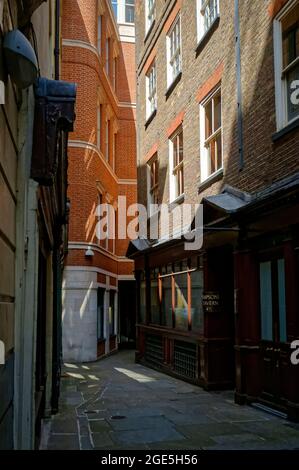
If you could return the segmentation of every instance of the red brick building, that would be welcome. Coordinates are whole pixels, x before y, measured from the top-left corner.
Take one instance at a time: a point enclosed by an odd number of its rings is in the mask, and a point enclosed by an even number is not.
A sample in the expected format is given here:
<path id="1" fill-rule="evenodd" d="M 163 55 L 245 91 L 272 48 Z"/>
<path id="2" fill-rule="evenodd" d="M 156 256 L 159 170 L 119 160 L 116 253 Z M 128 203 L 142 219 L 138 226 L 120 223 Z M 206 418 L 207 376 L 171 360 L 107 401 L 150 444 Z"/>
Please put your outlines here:
<path id="1" fill-rule="evenodd" d="M 136 2 L 136 17 L 138 160 L 138 201 L 146 205 L 157 204 L 151 210 L 151 218 L 159 227 L 158 239 L 132 243 L 129 252 L 135 263 L 138 282 L 138 360 L 201 385 L 208 389 L 235 388 L 237 403 L 256 401 L 275 407 L 293 419 L 299 418 L 299 368 L 291 363 L 291 342 L 299 337 L 298 256 L 299 236 L 299 104 L 293 95 L 299 75 L 299 0 L 260 0 L 253 2 L 225 0 L 147 0 Z M 183 238 L 165 241 L 165 222 L 160 209 L 162 203 L 167 205 L 169 214 L 178 206 L 201 203 L 203 208 L 203 248 L 197 251 L 185 251 Z"/>
<path id="2" fill-rule="evenodd" d="M 126 196 L 128 206 L 136 201 L 136 182 L 135 75 L 135 46 L 134 1 L 84 0 L 64 0 L 62 14 L 62 68 L 63 78 L 78 83 L 77 120 L 74 133 L 70 135 L 69 148 L 69 190 L 70 206 L 69 249 L 64 283 L 63 346 L 65 359 L 80 361 L 90 361 L 117 349 L 119 341 L 130 342 L 135 340 L 135 285 L 133 271 L 134 263 L 126 258 L 127 240 L 99 239 L 96 232 L 98 219 L 96 211 L 99 204 L 110 204 L 115 210 L 111 224 L 117 226 L 118 196 Z"/>

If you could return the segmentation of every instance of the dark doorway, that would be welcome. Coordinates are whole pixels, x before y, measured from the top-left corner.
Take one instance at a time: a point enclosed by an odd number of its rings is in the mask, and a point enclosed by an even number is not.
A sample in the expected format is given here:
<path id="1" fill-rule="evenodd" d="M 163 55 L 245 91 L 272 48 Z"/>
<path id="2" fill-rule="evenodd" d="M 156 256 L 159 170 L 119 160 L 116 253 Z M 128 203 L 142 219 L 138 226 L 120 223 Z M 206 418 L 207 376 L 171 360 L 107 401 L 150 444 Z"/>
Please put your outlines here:
<path id="1" fill-rule="evenodd" d="M 118 301 L 119 309 L 119 335 L 120 339 L 119 348 L 127 348 L 134 349 L 136 346 L 136 285 L 135 281 L 119 281 L 119 303 Z"/>

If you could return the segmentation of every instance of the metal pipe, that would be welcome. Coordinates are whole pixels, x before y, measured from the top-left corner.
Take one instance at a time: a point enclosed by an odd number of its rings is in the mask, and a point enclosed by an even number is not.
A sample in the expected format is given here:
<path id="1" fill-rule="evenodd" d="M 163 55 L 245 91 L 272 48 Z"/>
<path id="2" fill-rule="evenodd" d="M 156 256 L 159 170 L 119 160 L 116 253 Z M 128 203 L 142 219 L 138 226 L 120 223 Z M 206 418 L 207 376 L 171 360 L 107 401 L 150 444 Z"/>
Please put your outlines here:
<path id="1" fill-rule="evenodd" d="M 235 36 L 236 44 L 236 58 L 237 92 L 237 107 L 238 105 L 237 114 L 237 122 L 238 140 L 239 162 L 239 170 L 242 170 L 244 166 L 244 159 L 243 136 L 243 116 L 242 93 L 241 70 L 241 49 L 240 26 L 239 4 L 239 0 L 235 0 L 234 9 Z"/>
<path id="2" fill-rule="evenodd" d="M 60 0 L 56 0 L 55 23 L 55 47 L 54 51 L 55 61 L 55 80 L 59 80 L 60 78 Z"/>

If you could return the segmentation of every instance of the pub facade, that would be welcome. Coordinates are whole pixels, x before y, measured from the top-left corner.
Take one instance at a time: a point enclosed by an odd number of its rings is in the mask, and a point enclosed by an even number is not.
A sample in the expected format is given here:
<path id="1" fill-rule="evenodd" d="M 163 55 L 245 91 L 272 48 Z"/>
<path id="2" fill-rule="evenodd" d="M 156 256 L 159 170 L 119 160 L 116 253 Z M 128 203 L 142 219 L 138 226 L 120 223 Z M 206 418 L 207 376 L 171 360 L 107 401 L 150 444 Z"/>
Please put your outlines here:
<path id="1" fill-rule="evenodd" d="M 299 417 L 299 369 L 290 361 L 292 341 L 299 338 L 298 295 L 298 201 L 299 165 L 298 144 L 299 108 L 291 96 L 293 79 L 297 76 L 299 1 L 258 2 L 258 8 L 249 12 L 247 2 L 240 2 L 236 11 L 230 1 L 211 2 L 181 1 L 155 2 L 154 17 L 148 17 L 148 10 L 139 7 L 136 36 L 139 97 L 137 101 L 139 202 L 150 208 L 155 203 L 157 209 L 149 213 L 149 221 L 156 217 L 159 228 L 158 239 L 140 239 L 132 242 L 128 253 L 134 260 L 138 288 L 137 361 L 203 386 L 207 390 L 234 389 L 236 404 L 256 402 L 297 421 Z M 182 204 L 201 205 L 203 213 L 203 246 L 197 251 L 185 250 L 185 238 L 164 237 L 162 204 L 168 205 L 169 215 Z"/>

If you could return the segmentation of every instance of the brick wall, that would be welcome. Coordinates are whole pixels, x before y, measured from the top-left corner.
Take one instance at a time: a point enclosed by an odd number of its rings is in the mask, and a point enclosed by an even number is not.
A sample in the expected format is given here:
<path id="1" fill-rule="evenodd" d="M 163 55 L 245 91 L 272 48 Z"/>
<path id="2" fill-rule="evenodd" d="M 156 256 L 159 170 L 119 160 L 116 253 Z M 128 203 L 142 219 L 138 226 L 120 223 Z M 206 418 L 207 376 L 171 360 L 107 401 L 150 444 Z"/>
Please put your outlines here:
<path id="1" fill-rule="evenodd" d="M 185 202 L 200 202 L 203 197 L 220 191 L 226 183 L 249 192 L 254 192 L 289 174 L 299 170 L 298 151 L 295 146 L 298 141 L 298 131 L 294 131 L 273 144 L 272 135 L 276 130 L 273 41 L 273 15 L 287 2 L 258 0 L 254 2 L 240 2 L 240 17 L 244 142 L 244 168 L 240 172 L 237 138 L 237 104 L 234 17 L 234 2 L 230 0 L 220 0 L 220 20 L 207 39 L 196 53 L 197 41 L 196 0 L 183 0 L 182 2 L 157 0 L 157 10 L 155 24 L 145 41 L 145 19 L 144 2 L 138 2 L 137 14 L 136 50 L 138 78 L 137 101 L 138 169 L 138 197 L 140 202 L 146 203 L 146 158 L 153 146 L 157 145 L 160 167 L 160 202 L 169 203 L 169 147 L 167 131 L 175 118 L 183 111 Z M 199 190 L 201 180 L 200 165 L 199 100 L 203 99 L 206 95 L 220 80 L 222 91 L 223 165 L 223 178 L 203 189 Z M 166 27 L 168 19 L 175 8 L 180 8 L 182 33 L 182 77 L 167 100 L 165 94 L 167 88 L 166 53 Z M 146 129 L 145 75 L 146 69 L 155 55 L 157 74 L 157 114 Z"/>
<path id="2" fill-rule="evenodd" d="M 137 199 L 136 180 L 136 117 L 134 104 L 136 100 L 135 57 L 135 43 L 121 42 L 116 25 L 112 17 L 106 0 L 99 3 L 95 0 L 88 2 L 81 0 L 65 0 L 63 4 L 63 12 L 62 33 L 63 37 L 62 72 L 64 79 L 77 82 L 78 86 L 76 113 L 77 117 L 74 132 L 69 135 L 69 195 L 71 202 L 69 239 L 71 243 L 89 243 L 99 247 L 91 261 L 85 258 L 85 249 L 71 249 L 66 263 L 71 266 L 94 266 L 116 274 L 133 274 L 133 262 L 117 262 L 118 256 L 124 258 L 129 240 L 109 241 L 107 254 L 103 248 L 107 248 L 105 242 L 99 243 L 96 236 L 95 229 L 98 220 L 95 214 L 95 210 L 98 203 L 99 187 L 104 188 L 103 202 L 108 202 L 109 197 L 116 202 L 119 194 L 126 195 L 131 204 Z M 105 144 L 105 133 L 104 124 L 106 111 L 117 128 L 115 160 L 113 165 L 111 150 L 107 163 L 104 156 Z M 111 77 L 107 77 L 105 69 L 105 36 L 107 30 L 113 51 L 117 51 L 117 69 L 116 88 L 114 91 Z M 101 146 L 97 143 L 97 114 L 100 94 L 103 107 Z M 98 52 L 98 16 L 102 13 L 102 50 Z M 112 148 L 113 135 L 111 131 L 110 138 L 110 148 Z"/>

